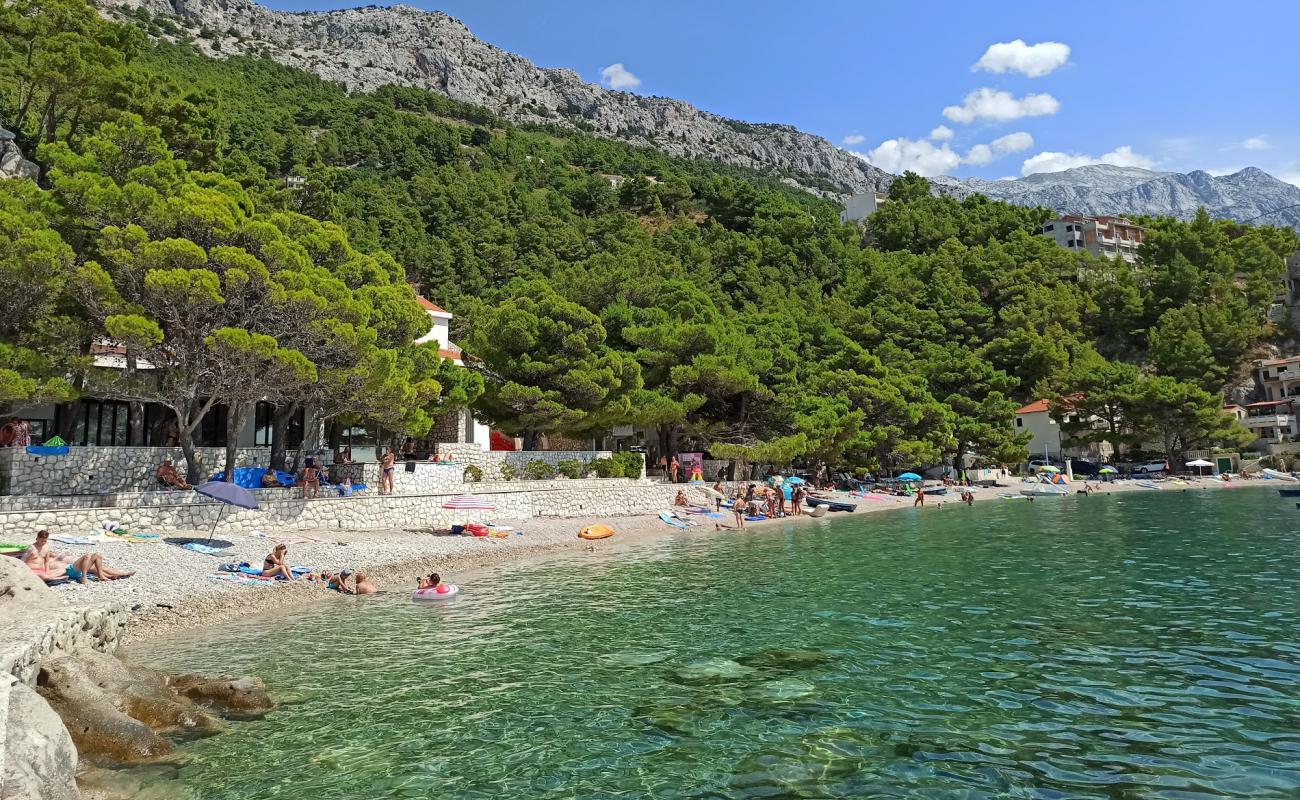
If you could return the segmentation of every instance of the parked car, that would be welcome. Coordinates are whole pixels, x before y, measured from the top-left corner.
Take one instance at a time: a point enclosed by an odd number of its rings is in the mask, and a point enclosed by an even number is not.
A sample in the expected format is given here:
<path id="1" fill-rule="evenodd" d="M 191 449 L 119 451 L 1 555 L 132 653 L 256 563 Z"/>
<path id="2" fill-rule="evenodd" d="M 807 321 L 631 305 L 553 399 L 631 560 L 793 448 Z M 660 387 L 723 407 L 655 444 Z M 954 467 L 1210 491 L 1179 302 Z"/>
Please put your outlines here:
<path id="1" fill-rule="evenodd" d="M 1055 467 L 1059 469 L 1063 469 L 1065 464 L 1048 459 L 1033 459 L 1029 461 L 1029 473 L 1034 474 L 1040 471 L 1047 466 Z"/>
<path id="2" fill-rule="evenodd" d="M 1165 462 L 1161 461 L 1159 462 L 1150 462 L 1134 465 L 1131 470 L 1131 474 L 1144 476 L 1167 472 L 1168 468 Z"/>

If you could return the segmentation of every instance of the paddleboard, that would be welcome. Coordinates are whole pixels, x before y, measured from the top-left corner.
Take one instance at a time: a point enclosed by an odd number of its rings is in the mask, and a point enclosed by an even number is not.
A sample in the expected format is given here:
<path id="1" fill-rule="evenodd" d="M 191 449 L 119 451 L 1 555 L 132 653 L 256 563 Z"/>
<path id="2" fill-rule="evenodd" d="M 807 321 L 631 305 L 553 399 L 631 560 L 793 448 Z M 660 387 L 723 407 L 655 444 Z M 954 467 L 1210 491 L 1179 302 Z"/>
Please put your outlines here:
<path id="1" fill-rule="evenodd" d="M 670 512 L 662 512 L 657 516 L 665 523 L 673 527 L 684 529 L 688 527 L 686 523 L 677 519 Z"/>

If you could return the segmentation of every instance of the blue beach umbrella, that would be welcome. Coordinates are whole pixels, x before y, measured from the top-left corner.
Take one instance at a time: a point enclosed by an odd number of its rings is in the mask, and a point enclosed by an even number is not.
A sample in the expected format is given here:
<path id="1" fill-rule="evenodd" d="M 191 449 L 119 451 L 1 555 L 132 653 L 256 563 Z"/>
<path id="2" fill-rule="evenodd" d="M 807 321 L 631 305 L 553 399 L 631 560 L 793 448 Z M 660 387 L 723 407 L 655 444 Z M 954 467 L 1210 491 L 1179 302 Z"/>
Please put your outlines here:
<path id="1" fill-rule="evenodd" d="M 794 485 L 804 484 L 806 482 L 801 478 L 796 476 L 792 476 L 794 477 L 785 478 L 785 483 L 789 484 Z"/>
<path id="2" fill-rule="evenodd" d="M 210 530 L 208 541 L 210 543 L 215 532 L 215 528 L 223 517 L 226 506 L 231 505 L 246 509 L 258 509 L 258 503 L 254 494 L 249 490 L 232 483 L 228 483 L 221 481 L 212 481 L 201 484 L 195 488 L 196 493 L 212 498 L 222 504 L 220 511 Z"/>
<path id="3" fill-rule="evenodd" d="M 899 479 L 905 481 L 919 481 L 923 480 L 921 476 L 915 473 L 911 472 L 907 472 L 898 476 Z"/>

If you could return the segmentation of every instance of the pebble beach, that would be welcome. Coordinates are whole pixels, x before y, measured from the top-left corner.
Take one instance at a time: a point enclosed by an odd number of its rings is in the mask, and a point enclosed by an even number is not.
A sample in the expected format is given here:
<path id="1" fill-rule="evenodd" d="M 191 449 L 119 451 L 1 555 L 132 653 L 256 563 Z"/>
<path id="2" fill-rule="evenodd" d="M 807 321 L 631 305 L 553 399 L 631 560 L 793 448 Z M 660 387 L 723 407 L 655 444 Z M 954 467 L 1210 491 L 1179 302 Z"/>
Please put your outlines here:
<path id="1" fill-rule="evenodd" d="M 132 610 L 127 642 L 304 604 L 359 601 L 316 585 L 296 582 L 233 582 L 216 578 L 218 564 L 243 561 L 257 566 L 277 542 L 289 544 L 289 562 L 322 570 L 359 569 L 384 592 L 408 593 L 419 576 L 437 571 L 454 584 L 467 572 L 500 564 L 566 553 L 577 559 L 595 550 L 613 547 L 635 551 L 636 543 L 668 536 L 745 535 L 732 529 L 733 515 L 724 511 L 722 518 L 696 517 L 700 524 L 687 529 L 673 528 L 652 515 L 613 518 L 496 520 L 512 529 L 503 537 L 477 537 L 421 527 L 362 531 L 338 530 L 297 532 L 251 531 L 222 539 L 231 545 L 220 555 L 206 555 L 160 541 L 141 543 L 117 542 L 84 546 L 54 543 L 59 552 L 74 556 L 97 549 L 112 568 L 137 571 L 130 579 L 55 586 L 59 598 L 70 607 L 126 603 Z M 950 496 L 928 498 L 924 509 L 913 509 L 912 498 L 883 495 L 858 496 L 834 492 L 834 499 L 857 503 L 857 511 L 830 514 L 818 520 L 804 515 L 746 523 L 745 533 L 778 530 L 797 525 L 821 524 L 857 514 L 905 511 L 916 513 L 962 513 L 955 488 Z M 1231 489 L 1260 482 L 1159 481 L 1159 491 Z M 1024 498 L 1006 497 L 1020 488 L 1016 485 L 972 489 L 976 502 L 1027 502 Z M 601 541 L 585 541 L 575 534 L 592 523 L 613 526 L 617 535 Z M 1131 480 L 1103 484 L 1096 497 L 1131 491 L 1156 491 Z M 703 492 L 684 486 L 703 504 Z"/>

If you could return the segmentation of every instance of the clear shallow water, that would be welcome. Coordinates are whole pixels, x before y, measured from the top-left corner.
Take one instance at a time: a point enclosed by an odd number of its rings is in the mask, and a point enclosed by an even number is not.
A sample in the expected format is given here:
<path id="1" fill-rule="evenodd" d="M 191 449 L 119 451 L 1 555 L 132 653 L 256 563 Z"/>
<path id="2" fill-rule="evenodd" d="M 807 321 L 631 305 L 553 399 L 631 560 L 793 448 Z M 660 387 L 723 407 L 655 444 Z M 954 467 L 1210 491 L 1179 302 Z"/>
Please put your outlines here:
<path id="1" fill-rule="evenodd" d="M 837 519 L 823 526 L 742 534 L 691 533 L 636 550 L 636 560 L 593 554 L 586 562 L 518 567 L 477 579 L 449 606 L 418 605 L 394 596 L 289 617 L 277 628 L 261 622 L 136 649 L 158 667 L 260 674 L 287 705 L 263 721 L 232 724 L 227 734 L 181 746 L 190 763 L 174 774 L 195 798 L 640 798 L 924 797 L 929 798 L 1297 798 L 1300 787 L 1300 512 L 1273 492 L 1241 490 L 1003 502 Z"/>

